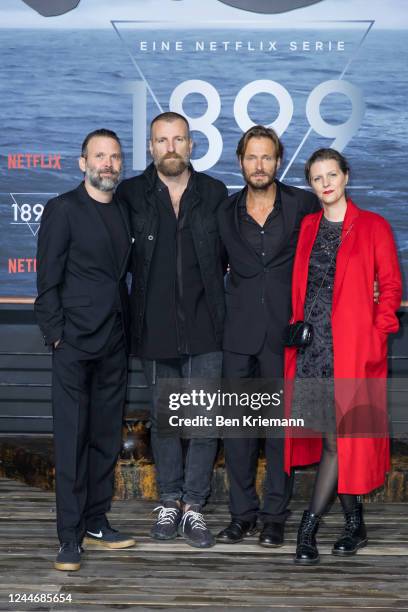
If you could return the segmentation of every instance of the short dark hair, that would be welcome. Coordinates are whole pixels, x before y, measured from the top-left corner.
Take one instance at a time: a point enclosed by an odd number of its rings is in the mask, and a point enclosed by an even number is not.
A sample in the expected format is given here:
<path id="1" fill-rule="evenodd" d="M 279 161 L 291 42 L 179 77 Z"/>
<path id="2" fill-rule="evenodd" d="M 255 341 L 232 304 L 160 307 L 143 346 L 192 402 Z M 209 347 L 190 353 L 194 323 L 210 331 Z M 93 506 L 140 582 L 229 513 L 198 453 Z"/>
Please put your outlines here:
<path id="1" fill-rule="evenodd" d="M 311 167 L 314 163 L 318 161 L 331 160 L 335 160 L 338 164 L 343 174 L 348 174 L 350 170 L 349 164 L 346 158 L 340 153 L 336 150 L 331 148 L 322 148 L 315 151 L 310 157 L 307 161 L 305 165 L 305 176 L 306 180 L 310 185 L 310 173 Z"/>
<path id="2" fill-rule="evenodd" d="M 247 130 L 242 136 L 239 141 L 237 146 L 236 153 L 239 160 L 241 160 L 245 154 L 245 153 L 249 140 L 253 138 L 266 138 L 270 139 L 273 143 L 275 147 L 277 158 L 280 159 L 283 157 L 284 148 L 278 136 L 275 131 L 271 128 L 266 127 L 261 125 L 255 125 Z"/>
<path id="3" fill-rule="evenodd" d="M 81 151 L 81 156 L 86 158 L 87 152 L 87 148 L 90 140 L 95 137 L 107 137 L 111 138 L 116 141 L 121 148 L 121 143 L 119 138 L 116 133 L 108 129 L 101 128 L 93 131 L 88 134 L 85 138 L 82 144 Z"/>
<path id="4" fill-rule="evenodd" d="M 177 120 L 181 120 L 185 123 L 187 127 L 188 136 L 190 139 L 190 128 L 187 118 L 182 115 L 176 112 L 168 111 L 162 113 L 158 115 L 151 121 L 150 128 L 150 135 L 151 137 L 153 127 L 156 122 L 160 121 L 164 121 L 169 123 L 173 122 Z"/>

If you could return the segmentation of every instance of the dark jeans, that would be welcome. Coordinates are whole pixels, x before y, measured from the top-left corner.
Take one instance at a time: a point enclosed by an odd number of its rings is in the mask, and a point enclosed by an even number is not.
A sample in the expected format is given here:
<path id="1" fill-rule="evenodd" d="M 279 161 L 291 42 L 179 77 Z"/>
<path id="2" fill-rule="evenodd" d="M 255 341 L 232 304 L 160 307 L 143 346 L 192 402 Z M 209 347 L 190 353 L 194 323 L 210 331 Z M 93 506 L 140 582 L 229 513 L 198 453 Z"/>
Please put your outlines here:
<path id="1" fill-rule="evenodd" d="M 86 530 L 97 531 L 106 524 L 106 513 L 110 508 L 113 491 L 115 465 L 121 448 L 123 411 L 125 402 L 127 377 L 127 359 L 121 321 L 118 317 L 109 340 L 103 350 L 96 354 L 86 353 L 63 341 L 53 350 L 52 391 L 57 513 L 57 531 L 61 542 L 75 540 L 80 543 Z"/>
<path id="2" fill-rule="evenodd" d="M 248 521 L 254 521 L 259 517 L 264 524 L 269 522 L 284 523 L 289 513 L 288 506 L 291 497 L 293 486 L 293 477 L 288 477 L 284 470 L 284 441 L 283 436 L 279 438 L 265 438 L 266 476 L 265 474 L 263 507 L 261 512 L 255 484 L 260 444 L 260 440 L 256 438 L 224 439 L 225 459 L 230 488 L 230 510 L 232 518 Z M 224 351 L 223 370 L 223 378 L 231 380 L 242 378 L 283 378 L 283 355 L 273 353 L 265 343 L 260 352 L 255 355 L 246 355 Z"/>
<path id="3" fill-rule="evenodd" d="M 179 500 L 190 505 L 195 504 L 204 505 L 209 495 L 214 463 L 218 446 L 218 438 L 193 438 L 185 442 L 176 436 L 161 436 L 157 426 L 158 380 L 166 378 L 220 379 L 221 374 L 222 352 L 212 352 L 204 354 L 163 360 L 142 360 L 148 384 L 152 385 L 153 397 L 151 416 L 151 441 L 157 476 L 160 497 L 162 502 Z"/>

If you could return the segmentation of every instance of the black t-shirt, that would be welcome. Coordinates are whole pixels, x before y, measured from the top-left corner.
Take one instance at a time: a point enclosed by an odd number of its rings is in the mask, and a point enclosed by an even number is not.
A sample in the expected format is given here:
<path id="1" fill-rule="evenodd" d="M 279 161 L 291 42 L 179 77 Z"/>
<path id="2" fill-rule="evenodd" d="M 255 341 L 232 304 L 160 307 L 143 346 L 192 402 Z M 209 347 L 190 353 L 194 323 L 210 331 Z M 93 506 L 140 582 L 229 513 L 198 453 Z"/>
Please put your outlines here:
<path id="1" fill-rule="evenodd" d="M 122 272 L 122 268 L 129 248 L 129 240 L 126 229 L 125 223 L 118 205 L 114 196 L 110 203 L 102 203 L 90 198 L 95 206 L 102 219 L 111 238 L 116 267 L 118 273 Z M 118 292 L 114 308 L 114 310 L 121 310 L 121 304 Z"/>
<path id="2" fill-rule="evenodd" d="M 118 270 L 120 272 L 129 247 L 129 240 L 123 218 L 118 205 L 114 197 L 110 203 L 102 203 L 95 200 L 92 200 L 101 216 L 111 238 L 116 264 Z"/>

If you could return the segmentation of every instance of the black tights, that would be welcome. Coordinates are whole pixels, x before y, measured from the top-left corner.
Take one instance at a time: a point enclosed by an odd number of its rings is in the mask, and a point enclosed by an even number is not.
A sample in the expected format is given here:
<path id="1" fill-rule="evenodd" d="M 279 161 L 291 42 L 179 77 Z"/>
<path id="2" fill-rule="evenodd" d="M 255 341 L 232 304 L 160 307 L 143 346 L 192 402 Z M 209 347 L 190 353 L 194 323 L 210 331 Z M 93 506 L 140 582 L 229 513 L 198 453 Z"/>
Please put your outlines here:
<path id="1" fill-rule="evenodd" d="M 323 447 L 321 459 L 317 472 L 311 501 L 309 507 L 309 511 L 314 514 L 323 514 L 326 510 L 336 494 L 338 479 L 337 437 L 333 434 L 327 434 L 323 439 Z M 357 495 L 343 494 L 339 494 L 340 501 L 344 512 L 349 512 L 353 511 L 357 503 Z"/>

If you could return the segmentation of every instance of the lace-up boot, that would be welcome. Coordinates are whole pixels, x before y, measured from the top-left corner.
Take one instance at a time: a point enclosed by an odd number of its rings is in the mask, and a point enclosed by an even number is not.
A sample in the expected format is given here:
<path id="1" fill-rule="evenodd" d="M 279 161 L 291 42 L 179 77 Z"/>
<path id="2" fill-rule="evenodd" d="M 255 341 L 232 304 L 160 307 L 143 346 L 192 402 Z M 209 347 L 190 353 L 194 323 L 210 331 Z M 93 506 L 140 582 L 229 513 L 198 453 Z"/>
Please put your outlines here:
<path id="1" fill-rule="evenodd" d="M 355 509 L 350 512 L 345 512 L 345 526 L 342 535 L 335 543 L 332 550 L 332 554 L 342 556 L 348 556 L 356 554 L 357 550 L 367 545 L 367 536 L 366 529 L 363 518 L 362 504 L 358 503 Z"/>
<path id="2" fill-rule="evenodd" d="M 186 541 L 191 546 L 201 548 L 206 548 L 214 546 L 215 542 L 215 538 L 207 527 L 205 523 L 204 517 L 200 510 L 201 509 L 199 505 L 191 505 L 188 510 L 184 512 L 182 519 L 179 526 L 179 533 Z"/>
<path id="3" fill-rule="evenodd" d="M 311 565 L 319 563 L 320 559 L 315 537 L 319 526 L 321 515 L 313 514 L 306 510 L 305 510 L 298 530 L 296 554 L 294 561 L 297 564 Z"/>
<path id="4" fill-rule="evenodd" d="M 162 540 L 170 540 L 177 537 L 178 528 L 182 515 L 181 510 L 177 502 L 168 501 L 163 503 L 163 505 L 156 507 L 152 512 L 159 511 L 159 512 L 156 522 L 151 529 L 150 534 L 153 539 Z"/>

